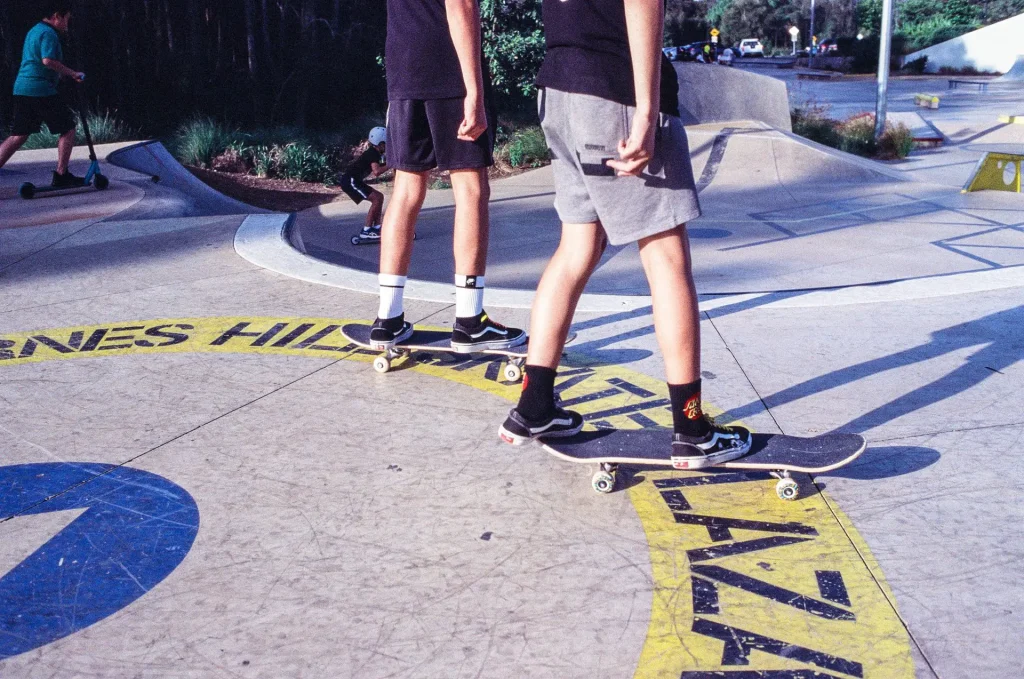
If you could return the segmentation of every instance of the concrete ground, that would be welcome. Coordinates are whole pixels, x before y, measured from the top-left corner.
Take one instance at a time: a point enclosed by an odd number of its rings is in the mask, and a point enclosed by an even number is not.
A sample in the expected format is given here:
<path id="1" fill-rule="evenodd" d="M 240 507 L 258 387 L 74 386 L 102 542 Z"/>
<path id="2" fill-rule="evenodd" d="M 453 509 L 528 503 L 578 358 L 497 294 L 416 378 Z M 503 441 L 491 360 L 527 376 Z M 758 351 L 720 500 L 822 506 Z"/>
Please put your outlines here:
<path id="1" fill-rule="evenodd" d="M 0 183 L 0 677 L 724 677 L 1006 678 L 1024 673 L 1018 631 L 1024 622 L 1021 564 L 1024 478 L 1010 460 L 1024 441 L 1024 413 L 1019 195 L 966 195 L 804 147 L 769 129 L 693 129 L 708 221 L 692 226 L 702 293 L 702 327 L 704 394 L 721 418 L 767 432 L 807 435 L 839 430 L 864 433 L 869 450 L 852 466 L 801 481 L 802 499 L 782 503 L 764 475 L 627 470 L 621 491 L 602 497 L 589 488 L 590 469 L 560 462 L 537 448 L 509 449 L 495 434 L 519 387 L 503 382 L 499 362 L 419 359 L 383 376 L 336 332 L 342 322 L 374 316 L 375 297 L 260 268 L 237 254 L 239 230 L 272 223 L 273 215 L 199 214 L 187 193 L 114 168 L 112 190 L 22 203 L 14 195 L 18 182 L 46 171 L 45 153 L 19 155 Z M 636 428 L 670 423 L 649 307 L 629 253 L 610 256 L 594 290 L 623 305 L 578 314 L 559 386 L 562 398 L 594 422 Z M 550 215 L 550 187 L 540 171 L 496 187 L 494 275 L 527 287 L 554 237 L 524 256 Z M 439 265 L 447 197 L 435 192 L 417 251 L 416 275 Z M 451 304 L 413 299 L 407 315 L 422 325 L 451 325 Z M 503 323 L 526 324 L 526 308 L 493 308 Z M 346 213 L 338 227 L 346 240 L 355 218 Z M 370 249 L 348 257 L 372 261 Z"/>

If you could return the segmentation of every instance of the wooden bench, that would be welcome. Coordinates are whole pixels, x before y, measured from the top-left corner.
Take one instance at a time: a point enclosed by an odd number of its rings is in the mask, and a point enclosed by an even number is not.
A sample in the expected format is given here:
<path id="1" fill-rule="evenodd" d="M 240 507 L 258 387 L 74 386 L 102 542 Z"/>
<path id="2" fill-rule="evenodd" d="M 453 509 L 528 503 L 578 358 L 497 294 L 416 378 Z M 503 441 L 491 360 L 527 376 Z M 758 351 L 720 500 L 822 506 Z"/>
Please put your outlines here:
<path id="1" fill-rule="evenodd" d="M 933 109 L 938 109 L 940 104 L 940 99 L 937 95 L 925 94 L 915 94 L 914 96 L 915 104 L 918 106 Z"/>
<path id="2" fill-rule="evenodd" d="M 970 86 L 977 87 L 980 92 L 987 92 L 988 85 L 989 83 L 984 81 L 980 81 L 957 79 L 949 79 L 949 89 L 957 89 L 961 86 Z"/>

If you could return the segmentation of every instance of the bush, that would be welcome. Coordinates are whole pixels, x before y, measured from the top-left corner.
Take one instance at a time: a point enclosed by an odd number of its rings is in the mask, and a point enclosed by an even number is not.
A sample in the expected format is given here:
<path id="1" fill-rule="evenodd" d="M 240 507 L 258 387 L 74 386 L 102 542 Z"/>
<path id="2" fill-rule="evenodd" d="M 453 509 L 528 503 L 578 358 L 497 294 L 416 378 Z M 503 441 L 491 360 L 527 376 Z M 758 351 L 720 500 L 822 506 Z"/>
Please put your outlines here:
<path id="1" fill-rule="evenodd" d="M 874 133 L 875 122 L 873 115 L 860 115 L 852 118 L 841 124 L 838 129 L 840 140 L 839 148 L 846 152 L 866 157 L 872 157 L 876 155 L 878 148 Z"/>
<path id="2" fill-rule="evenodd" d="M 500 144 L 497 153 L 498 158 L 514 168 L 525 167 L 539 167 L 549 160 L 549 152 L 545 137 L 540 127 L 532 126 L 514 131 L 508 136 L 506 141 Z"/>
<path id="3" fill-rule="evenodd" d="M 835 148 L 840 146 L 840 138 L 837 128 L 839 123 L 827 116 L 828 107 L 811 105 L 806 108 L 794 108 L 791 114 L 793 132 L 812 141 Z"/>
<path id="4" fill-rule="evenodd" d="M 926 70 L 928 59 L 927 54 L 904 64 L 903 69 L 908 72 L 920 75 L 924 73 Z"/>
<path id="5" fill-rule="evenodd" d="M 894 125 L 887 125 L 884 133 L 878 143 L 878 153 L 881 158 L 888 159 L 899 159 L 906 158 L 912 151 L 914 147 L 914 141 L 912 132 L 909 127 L 902 123 Z"/>
<path id="6" fill-rule="evenodd" d="M 90 113 L 87 118 L 94 144 L 101 144 L 121 142 L 131 140 L 138 136 L 138 132 L 129 127 L 112 112 L 107 111 L 101 114 Z M 31 135 L 23 148 L 27 150 L 57 148 L 59 136 L 51 132 L 45 124 L 41 131 Z M 84 130 L 81 119 L 76 114 L 76 125 L 77 143 L 84 144 L 85 140 Z"/>
<path id="7" fill-rule="evenodd" d="M 180 126 L 174 134 L 170 144 L 173 155 L 184 164 L 209 169 L 214 158 L 224 152 L 229 146 L 240 141 L 241 134 L 236 130 L 230 130 L 211 118 L 205 117 L 196 117 Z"/>

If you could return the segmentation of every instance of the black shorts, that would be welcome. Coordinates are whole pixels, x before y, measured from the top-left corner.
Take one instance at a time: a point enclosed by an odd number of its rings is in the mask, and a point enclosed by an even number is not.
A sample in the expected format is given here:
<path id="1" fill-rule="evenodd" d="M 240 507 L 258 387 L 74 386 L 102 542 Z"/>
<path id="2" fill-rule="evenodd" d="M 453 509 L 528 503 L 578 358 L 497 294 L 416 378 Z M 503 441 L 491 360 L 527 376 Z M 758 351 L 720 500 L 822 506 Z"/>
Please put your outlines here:
<path id="1" fill-rule="evenodd" d="M 41 126 L 44 122 L 52 134 L 62 135 L 75 128 L 75 119 L 72 111 L 59 96 L 37 97 L 17 96 L 13 96 L 13 124 L 12 135 L 17 136 L 27 136 L 40 131 Z"/>
<path id="2" fill-rule="evenodd" d="M 474 143 L 457 139 L 457 132 L 464 116 L 464 99 L 460 98 L 424 100 L 392 100 L 389 105 L 387 128 L 387 152 L 389 168 L 412 172 L 420 172 L 434 169 L 449 170 L 482 169 L 492 166 L 495 135 L 496 118 L 491 107 L 487 108 L 488 129 Z"/>
<path id="3" fill-rule="evenodd" d="M 364 201 L 369 199 L 374 189 L 361 180 L 351 176 L 343 175 L 340 181 L 340 186 L 343 192 L 349 196 L 357 205 Z"/>

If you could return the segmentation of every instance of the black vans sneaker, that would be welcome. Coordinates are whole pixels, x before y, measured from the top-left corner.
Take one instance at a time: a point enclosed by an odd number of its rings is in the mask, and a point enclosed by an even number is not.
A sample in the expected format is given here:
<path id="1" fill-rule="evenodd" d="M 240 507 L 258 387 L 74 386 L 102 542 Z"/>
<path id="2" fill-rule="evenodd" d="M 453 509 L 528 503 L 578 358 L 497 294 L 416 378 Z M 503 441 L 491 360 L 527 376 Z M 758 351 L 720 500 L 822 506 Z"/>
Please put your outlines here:
<path id="1" fill-rule="evenodd" d="M 370 336 L 370 346 L 376 350 L 384 350 L 389 349 L 398 343 L 406 340 L 413 335 L 413 325 L 404 321 L 404 313 L 391 319 L 376 319 L 371 329 Z"/>
<path id="2" fill-rule="evenodd" d="M 52 177 L 52 187 L 57 189 L 74 188 L 85 186 L 85 182 L 84 178 L 75 176 L 66 170 L 64 174 L 60 174 L 54 171 Z"/>
<path id="3" fill-rule="evenodd" d="M 516 409 L 512 409 L 508 417 L 499 429 L 499 435 L 502 440 L 513 445 L 522 445 L 536 438 L 562 438 L 574 436 L 582 430 L 584 422 L 583 417 L 578 413 L 557 408 L 546 421 L 532 422 L 525 419 Z"/>
<path id="4" fill-rule="evenodd" d="M 741 427 L 725 427 L 717 425 L 709 418 L 711 429 L 705 437 L 690 437 L 679 434 L 674 435 L 672 445 L 672 462 L 677 469 L 699 469 L 723 463 L 741 457 L 749 452 L 752 442 L 751 432 Z"/>
<path id="5" fill-rule="evenodd" d="M 469 320 L 457 318 L 453 330 L 451 345 L 454 350 L 459 353 L 471 353 L 483 350 L 503 350 L 518 346 L 525 343 L 528 337 L 524 330 L 515 328 L 507 328 L 491 320 L 486 313 L 482 312 L 479 317 Z"/>
<path id="6" fill-rule="evenodd" d="M 381 238 L 381 226 L 367 226 L 362 229 L 358 237 L 365 242 L 379 242 Z"/>

